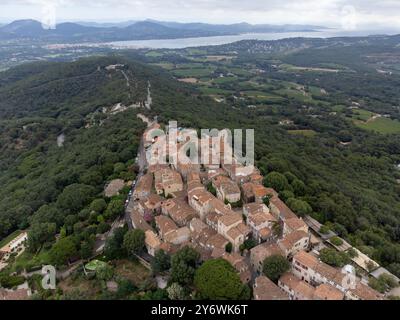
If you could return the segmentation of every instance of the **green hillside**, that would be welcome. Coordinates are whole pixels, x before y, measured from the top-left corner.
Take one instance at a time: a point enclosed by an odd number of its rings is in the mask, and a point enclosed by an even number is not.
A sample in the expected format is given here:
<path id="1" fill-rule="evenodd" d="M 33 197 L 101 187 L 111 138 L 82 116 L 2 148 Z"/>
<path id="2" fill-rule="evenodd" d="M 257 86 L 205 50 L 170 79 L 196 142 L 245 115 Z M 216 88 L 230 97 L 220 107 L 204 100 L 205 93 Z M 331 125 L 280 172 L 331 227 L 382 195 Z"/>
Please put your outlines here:
<path id="1" fill-rule="evenodd" d="M 135 170 L 132 162 L 136 155 L 139 137 L 145 126 L 136 117 L 138 109 L 131 109 L 112 116 L 98 111 L 121 102 L 126 106 L 145 100 L 147 92 L 147 82 L 151 82 L 153 101 L 152 112 L 140 108 L 140 112 L 159 116 L 159 121 L 166 125 L 169 120 L 177 120 L 181 127 L 210 128 L 250 128 L 256 131 L 256 161 L 263 174 L 279 172 L 290 181 L 296 180 L 296 188 L 288 184 L 283 189 L 293 192 L 296 198 L 311 204 L 313 216 L 397 274 L 400 270 L 400 188 L 396 181 L 400 176 L 394 165 L 400 158 L 400 141 L 398 135 L 382 135 L 358 128 L 343 115 L 332 116 L 332 109 L 342 101 L 329 101 L 328 105 L 315 103 L 311 112 L 303 107 L 304 101 L 297 101 L 295 96 L 282 103 L 277 102 L 272 105 L 258 105 L 256 109 L 237 104 L 228 97 L 227 103 L 219 103 L 201 93 L 198 87 L 177 82 L 166 70 L 132 61 L 128 52 L 125 57 L 91 58 L 72 63 L 25 65 L 0 74 L 0 118 L 0 235 L 4 237 L 15 230 L 32 226 L 37 236 L 37 246 L 51 247 L 54 233 L 59 232 L 75 243 L 75 247 L 82 256 L 87 244 L 91 244 L 92 234 L 104 227 L 103 222 L 113 218 L 112 213 L 101 205 L 96 215 L 89 214 L 93 199 L 102 200 L 101 192 L 107 180 L 117 177 L 131 178 Z M 296 128 L 288 128 L 278 124 L 282 119 L 293 119 Z M 66 139 L 62 147 L 57 146 L 57 136 L 64 132 Z M 105 69 L 112 64 L 124 64 L 120 71 Z M 293 134 L 292 130 L 312 130 L 313 134 Z M 352 143 L 346 147 L 339 143 L 348 140 Z M 375 80 L 371 75 L 368 81 L 381 81 L 379 75 Z M 386 81 L 387 88 L 397 82 Z M 105 198 L 107 207 L 111 200 Z"/>

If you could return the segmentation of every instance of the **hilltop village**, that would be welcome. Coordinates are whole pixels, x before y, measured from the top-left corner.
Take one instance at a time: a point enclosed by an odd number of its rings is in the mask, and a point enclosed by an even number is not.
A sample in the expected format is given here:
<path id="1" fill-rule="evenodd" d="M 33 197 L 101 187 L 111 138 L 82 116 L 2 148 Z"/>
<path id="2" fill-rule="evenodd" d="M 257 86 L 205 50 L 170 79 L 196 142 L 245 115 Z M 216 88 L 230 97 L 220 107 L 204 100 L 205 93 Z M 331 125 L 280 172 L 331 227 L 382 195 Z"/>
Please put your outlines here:
<path id="1" fill-rule="evenodd" d="M 256 166 L 242 164 L 234 154 L 230 142 L 225 140 L 225 136 L 203 135 L 198 143 L 202 147 L 197 157 L 192 157 L 191 140 L 193 130 L 177 128 L 176 145 L 170 146 L 171 130 L 164 136 L 161 125 L 139 113 L 137 117 L 149 125 L 142 135 L 138 155 L 136 159 L 137 174 L 133 180 L 115 179 L 106 184 L 104 196 L 112 200 L 108 206 L 112 208 L 118 201 L 118 212 L 108 220 L 111 225 L 103 229 L 96 228 L 94 248 L 88 252 L 86 258 L 67 255 L 64 248 L 59 252 L 66 255 L 57 266 L 63 266 L 57 274 L 58 286 L 62 289 L 83 285 L 103 284 L 106 291 L 117 295 L 122 289 L 126 277 L 130 277 L 136 286 L 150 289 L 138 289 L 134 299 L 151 299 L 151 294 L 168 292 L 168 298 L 173 300 L 192 299 L 198 293 L 199 283 L 193 285 L 193 278 L 209 266 L 224 269 L 218 277 L 224 278 L 226 286 L 232 285 L 236 290 L 234 295 L 228 296 L 226 290 L 222 297 L 227 299 L 250 298 L 257 300 L 382 300 L 398 296 L 398 278 L 309 215 L 294 212 L 284 200 L 284 192 L 279 193 L 270 187 L 269 176 L 264 177 Z M 24 270 L 11 269 L 16 258 L 22 258 L 29 241 L 29 231 L 17 231 L 2 242 L 0 248 L 0 270 L 16 270 L 10 277 L 3 277 L 2 281 L 13 280 L 7 289 L 0 289 L 0 300 L 28 299 L 35 294 L 52 295 L 50 291 L 45 292 L 29 279 L 41 279 L 41 269 L 44 264 L 37 261 Z M 118 252 L 127 252 L 127 243 L 131 235 L 139 235 L 138 246 L 127 255 Z M 192 259 L 193 265 L 186 268 L 185 259 Z M 214 282 L 217 291 L 221 285 L 217 277 Z M 99 291 L 93 287 L 90 294 L 95 297 Z M 110 249 L 118 251 L 115 256 L 109 255 Z M 203 160 L 209 158 L 201 164 L 197 161 L 199 157 Z M 383 289 L 376 284 L 385 284 Z M 221 295 L 213 295 L 217 300 Z M 188 277 L 192 283 L 185 282 Z"/>
<path id="2" fill-rule="evenodd" d="M 238 272 L 243 283 L 252 286 L 254 300 L 382 300 L 384 296 L 370 287 L 365 277 L 360 277 L 353 265 L 348 265 L 342 269 L 330 266 L 319 259 L 319 252 L 329 244 L 329 236 L 323 237 L 319 232 L 321 225 L 310 217 L 300 218 L 280 199 L 276 191 L 263 185 L 264 178 L 255 166 L 245 167 L 235 160 L 230 164 L 224 164 L 224 152 L 230 147 L 225 144 L 216 156 L 223 161 L 219 164 L 202 165 L 177 161 L 173 164 L 146 163 L 144 173 L 139 179 L 132 196 L 133 205 L 130 216 L 133 227 L 145 231 L 145 243 L 148 253 L 153 257 L 160 249 L 171 255 L 187 245 L 200 253 L 202 261 L 221 258 L 229 262 Z M 280 255 L 290 263 L 290 269 L 276 281 L 272 281 L 264 275 L 263 268 L 266 258 Z M 149 131 L 161 128 L 157 123 L 153 123 L 143 135 L 143 149 L 153 157 L 159 157 L 160 138 L 156 137 L 149 138 Z M 358 265 L 373 263 L 359 251 L 353 259 Z M 346 242 L 334 246 L 338 251 L 353 250 Z M 209 136 L 210 155 L 215 156 L 215 148 Z M 185 140 L 178 137 L 178 151 L 185 146 Z"/>

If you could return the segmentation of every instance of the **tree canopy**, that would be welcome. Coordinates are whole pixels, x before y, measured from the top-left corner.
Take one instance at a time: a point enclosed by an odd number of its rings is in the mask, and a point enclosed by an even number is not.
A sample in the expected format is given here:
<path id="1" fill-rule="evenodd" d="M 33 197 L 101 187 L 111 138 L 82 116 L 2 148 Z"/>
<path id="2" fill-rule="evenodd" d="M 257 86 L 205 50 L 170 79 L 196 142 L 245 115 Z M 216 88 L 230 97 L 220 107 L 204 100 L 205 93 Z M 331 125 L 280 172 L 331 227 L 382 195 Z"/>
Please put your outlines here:
<path id="1" fill-rule="evenodd" d="M 167 253 L 163 250 L 157 250 L 151 264 L 154 273 L 158 273 L 166 271 L 170 269 L 171 265 L 171 258 L 168 253 Z"/>
<path id="2" fill-rule="evenodd" d="M 320 250 L 320 259 L 325 263 L 334 267 L 342 267 L 350 263 L 352 261 L 351 260 L 348 254 L 344 252 L 339 252 L 334 249 L 327 248 Z"/>
<path id="3" fill-rule="evenodd" d="M 189 247 L 185 247 L 173 255 L 171 260 L 171 264 L 170 283 L 177 283 L 183 285 L 190 285 L 193 281 L 194 275 L 200 259 L 200 255 L 197 251 Z"/>
<path id="4" fill-rule="evenodd" d="M 208 260 L 199 268 L 196 271 L 194 279 L 194 283 L 199 295 L 202 299 L 217 300 L 245 300 L 250 298 L 250 288 L 242 283 L 238 274 L 234 268 L 224 259 L 217 259 L 215 260 Z"/>
<path id="5" fill-rule="evenodd" d="M 49 255 L 51 263 L 57 266 L 61 266 L 66 264 L 69 258 L 78 253 L 77 252 L 76 244 L 74 241 L 71 237 L 67 237 L 61 239 L 55 243 L 49 252 Z"/>
<path id="6" fill-rule="evenodd" d="M 273 255 L 271 256 L 266 258 L 263 263 L 263 271 L 264 275 L 268 277 L 271 281 L 277 282 L 282 275 L 286 272 L 290 270 L 290 264 L 286 258 L 280 255 Z"/>
<path id="7" fill-rule="evenodd" d="M 123 244 L 124 247 L 127 251 L 129 255 L 134 255 L 142 253 L 145 247 L 145 234 L 143 230 L 139 229 L 135 229 L 127 232 L 124 237 Z"/>

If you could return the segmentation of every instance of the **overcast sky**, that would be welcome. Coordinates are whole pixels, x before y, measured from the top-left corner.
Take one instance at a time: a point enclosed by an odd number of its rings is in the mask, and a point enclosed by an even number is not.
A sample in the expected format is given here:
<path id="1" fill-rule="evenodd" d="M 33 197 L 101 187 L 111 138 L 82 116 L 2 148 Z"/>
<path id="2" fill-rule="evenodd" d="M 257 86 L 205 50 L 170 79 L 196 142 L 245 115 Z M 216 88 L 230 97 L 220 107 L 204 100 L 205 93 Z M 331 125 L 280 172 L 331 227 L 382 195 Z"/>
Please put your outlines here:
<path id="1" fill-rule="evenodd" d="M 332 26 L 353 30 L 400 30 L 400 0 L 243 0 L 0 0 L 0 19 L 4 21 L 29 18 L 41 20 L 56 12 L 57 21 L 114 21 L 155 19 L 167 21 L 223 23 L 234 23 L 239 22 L 281 24 L 308 24 Z"/>

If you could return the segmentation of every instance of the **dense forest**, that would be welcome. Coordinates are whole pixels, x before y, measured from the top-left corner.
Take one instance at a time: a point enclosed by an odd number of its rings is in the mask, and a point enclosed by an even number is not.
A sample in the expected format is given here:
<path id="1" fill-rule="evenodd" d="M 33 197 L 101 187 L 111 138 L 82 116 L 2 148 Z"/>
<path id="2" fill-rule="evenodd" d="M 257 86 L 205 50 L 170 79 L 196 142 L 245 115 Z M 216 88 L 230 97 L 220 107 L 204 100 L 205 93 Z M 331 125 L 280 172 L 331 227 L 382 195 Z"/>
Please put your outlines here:
<path id="1" fill-rule="evenodd" d="M 157 95 L 155 102 L 155 112 L 162 114 L 162 120 L 177 119 L 182 126 L 187 125 L 203 128 L 254 128 L 256 135 L 256 162 L 264 175 L 271 172 L 290 173 L 305 184 L 305 188 L 296 194 L 299 198 L 307 201 L 312 207 L 314 216 L 323 223 L 333 222 L 332 228 L 337 232 L 380 261 L 390 266 L 392 271 L 399 274 L 400 241 L 400 186 L 395 182 L 399 175 L 392 162 L 399 157 L 400 150 L 400 140 L 398 135 L 386 136 L 364 132 L 353 127 L 344 120 L 340 120 L 329 116 L 311 121 L 311 126 L 324 133 L 314 138 L 293 136 L 277 125 L 277 117 L 281 114 L 288 115 L 295 114 L 297 109 L 273 110 L 268 108 L 254 111 L 235 109 L 223 106 L 207 99 L 192 102 L 190 97 L 184 94 L 174 96 L 172 100 L 168 99 L 169 88 L 156 87 L 156 91 L 165 89 L 162 95 Z M 339 143 L 344 130 L 351 135 L 353 143 L 349 148 L 343 148 Z M 299 121 L 310 122 L 306 115 L 296 114 Z"/>
<path id="2" fill-rule="evenodd" d="M 371 38 L 372 45 L 358 44 L 333 45 L 329 48 L 321 47 L 290 51 L 289 55 L 270 50 L 269 42 L 264 47 L 262 42 L 244 42 L 231 45 L 177 51 L 159 50 L 160 57 L 149 54 L 140 57 L 144 61 L 169 66 L 168 62 L 176 66 L 171 72 L 174 76 L 201 74 L 199 83 L 195 85 L 184 85 L 192 94 L 179 90 L 183 85 L 176 82 L 154 82 L 155 94 L 154 113 L 159 114 L 161 120 L 175 119 L 183 126 L 202 128 L 254 128 L 256 135 L 256 161 L 263 174 L 279 173 L 280 180 L 277 186 L 284 199 L 294 198 L 301 201 L 290 201 L 298 214 L 310 213 L 314 217 L 398 275 L 400 275 L 400 187 L 399 183 L 400 173 L 396 165 L 400 162 L 400 134 L 384 134 L 371 130 L 363 130 L 349 120 L 353 113 L 354 101 L 364 109 L 387 114 L 393 119 L 399 119 L 399 94 L 398 89 L 400 78 L 396 70 L 398 55 L 393 55 L 395 40 L 381 41 L 386 45 L 374 44 Z M 262 101 L 242 98 L 248 84 L 256 81 L 267 88 L 266 92 L 276 93 L 291 80 L 307 89 L 313 86 L 326 89 L 329 93 L 322 95 L 313 93 L 312 99 L 305 100 L 303 96 L 283 95 L 280 102 Z M 279 60 L 286 64 L 291 63 L 297 67 L 342 68 L 345 72 L 283 72 L 275 67 Z M 237 55 L 233 61 L 228 59 L 221 62 L 197 61 L 211 54 L 228 54 Z M 387 73 L 377 72 L 377 62 L 373 58 L 375 54 L 383 58 L 380 66 L 392 71 Z M 287 129 L 299 129 L 314 132 L 312 136 L 294 135 Z M 243 72 L 260 67 L 268 72 L 249 76 Z M 203 83 L 217 83 L 208 91 L 213 93 L 206 97 Z M 255 48 L 267 47 L 267 51 L 262 54 L 248 54 Z M 291 119 L 293 124 L 287 126 L 279 125 L 280 120 Z M 225 97 L 226 104 L 215 100 L 215 95 Z M 212 74 L 205 76 L 200 72 L 208 67 Z M 276 45 L 279 49 L 284 41 L 277 41 Z M 258 107 L 247 107 L 254 102 Z M 221 78 L 220 73 L 229 75 Z M 173 98 L 169 92 L 175 92 Z"/>
<path id="3" fill-rule="evenodd" d="M 136 116 L 137 111 L 133 109 L 111 116 L 99 111 L 118 103 L 127 105 L 143 101 L 147 94 L 146 70 L 140 65 L 126 66 L 125 73 L 131 75 L 132 71 L 136 74 L 130 80 L 132 84 L 128 88 L 124 76 L 118 71 L 108 71 L 104 68 L 117 62 L 115 58 L 100 58 L 83 60 L 68 64 L 49 64 L 45 63 L 22 66 L 10 71 L 4 72 L 0 75 L 1 117 L 0 124 L 0 194 L 0 235 L 4 237 L 13 230 L 25 228 L 36 221 L 47 223 L 56 223 L 58 229 L 63 225 L 65 217 L 78 211 L 102 192 L 105 184 L 114 173 L 114 165 L 119 164 L 131 164 L 136 155 L 140 135 L 145 126 Z M 78 206 L 71 205 L 67 197 L 80 198 Z M 61 134 L 66 141 L 61 145 L 57 143 L 57 139 Z M 62 198 L 67 198 L 63 206 Z"/>

